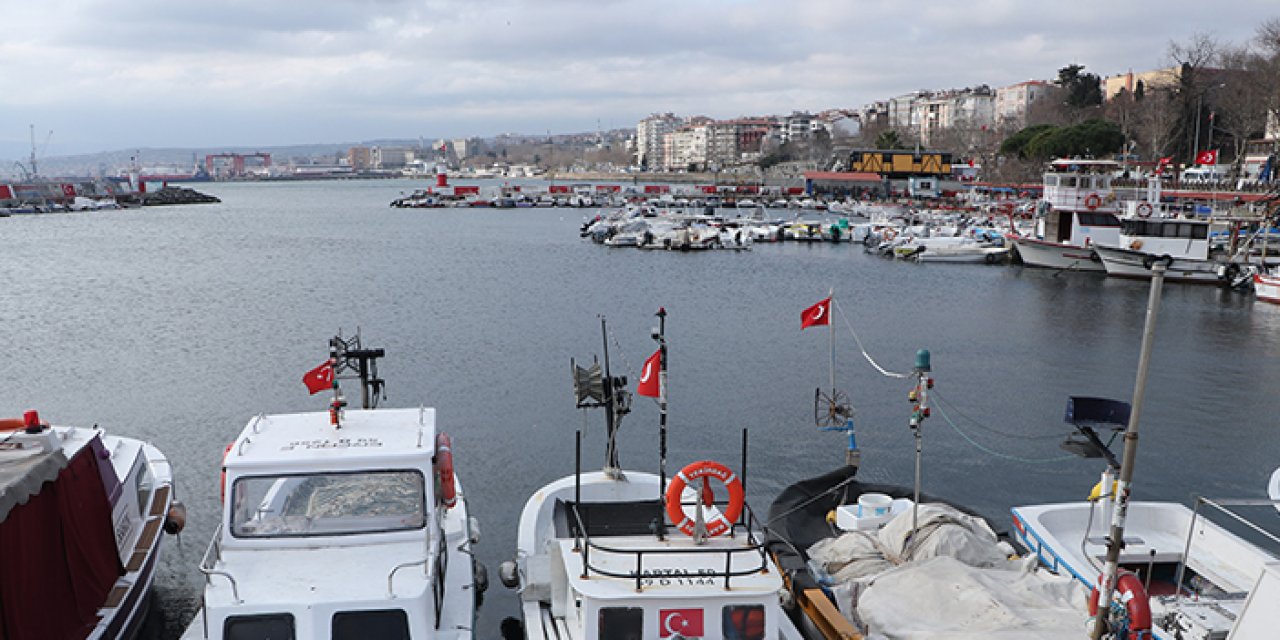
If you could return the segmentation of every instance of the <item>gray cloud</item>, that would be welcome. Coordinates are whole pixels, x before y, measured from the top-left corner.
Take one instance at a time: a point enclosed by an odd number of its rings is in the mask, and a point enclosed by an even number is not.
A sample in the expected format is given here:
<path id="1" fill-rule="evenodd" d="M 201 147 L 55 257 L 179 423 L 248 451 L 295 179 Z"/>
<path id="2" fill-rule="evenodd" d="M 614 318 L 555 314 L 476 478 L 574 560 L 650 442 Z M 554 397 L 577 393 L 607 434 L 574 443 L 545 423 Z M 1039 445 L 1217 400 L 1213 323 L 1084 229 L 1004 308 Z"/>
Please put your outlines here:
<path id="1" fill-rule="evenodd" d="M 373 137 L 562 131 L 630 125 L 649 112 L 666 110 L 719 117 L 855 106 L 916 89 L 1007 84 L 1033 78 L 1051 78 L 1061 66 L 1077 62 L 1102 75 L 1161 66 L 1168 43 L 1204 30 L 1227 42 L 1243 43 L 1259 21 L 1280 13 L 1268 0 L 1232 0 L 1207 7 L 1185 0 L 1146 2 L 975 0 L 965 3 L 871 0 L 539 0 L 356 0 L 106 1 L 55 0 L 6 9 L 6 36 L 0 48 L 0 158 L 26 155 L 28 122 L 55 132 L 47 154 L 149 146 L 202 146 L 359 140 Z"/>

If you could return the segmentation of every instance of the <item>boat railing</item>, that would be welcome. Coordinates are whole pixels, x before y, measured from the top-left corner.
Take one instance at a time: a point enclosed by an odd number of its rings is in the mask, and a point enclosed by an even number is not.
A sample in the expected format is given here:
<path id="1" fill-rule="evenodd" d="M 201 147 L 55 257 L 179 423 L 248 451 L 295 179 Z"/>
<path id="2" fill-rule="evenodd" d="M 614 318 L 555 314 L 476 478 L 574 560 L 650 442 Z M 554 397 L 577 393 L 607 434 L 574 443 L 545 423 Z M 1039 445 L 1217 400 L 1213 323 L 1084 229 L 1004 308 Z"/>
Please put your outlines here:
<path id="1" fill-rule="evenodd" d="M 749 505 L 744 505 L 743 515 L 731 525 L 725 535 L 733 539 L 744 534 L 746 543 L 742 546 L 727 548 L 722 546 L 712 547 L 693 546 L 688 547 L 657 546 L 650 548 L 621 548 L 593 542 L 576 503 L 571 509 L 577 527 L 573 533 L 575 550 L 581 555 L 583 567 L 582 579 L 588 578 L 592 574 L 615 578 L 634 579 L 637 591 L 643 591 L 645 577 L 655 578 L 657 574 L 645 574 L 644 565 L 646 556 L 724 554 L 724 570 L 711 570 L 698 573 L 696 578 L 723 578 L 725 590 L 729 588 L 732 578 L 769 572 L 769 563 L 767 550 L 762 540 L 756 534 L 762 530 L 762 524 L 755 516 Z M 634 556 L 635 566 L 634 571 L 627 573 L 607 570 L 591 563 L 591 554 L 593 550 L 599 553 Z M 746 555 L 758 557 L 760 563 L 734 570 L 733 558 Z M 665 523 L 659 525 L 663 531 L 663 539 L 679 529 Z"/>
<path id="2" fill-rule="evenodd" d="M 1200 516 L 1201 505 L 1207 505 L 1247 528 L 1271 541 L 1276 549 L 1280 549 L 1280 536 L 1265 529 L 1252 521 L 1230 509 L 1229 507 L 1258 507 L 1269 506 L 1280 508 L 1280 500 L 1264 499 L 1212 499 L 1194 495 L 1194 504 L 1186 541 L 1174 584 L 1182 586 L 1195 534 L 1197 520 Z M 1181 587 L 1177 593 L 1182 594 Z"/>
<path id="3" fill-rule="evenodd" d="M 200 563 L 199 570 L 205 575 L 206 583 L 211 583 L 212 576 L 216 575 L 226 578 L 231 586 L 234 600 L 236 604 L 242 604 L 243 600 L 239 597 L 237 582 L 231 574 L 225 571 L 215 569 L 217 562 L 221 560 L 221 546 L 220 542 L 222 534 L 223 526 L 219 525 L 214 534 L 213 538 Z"/>

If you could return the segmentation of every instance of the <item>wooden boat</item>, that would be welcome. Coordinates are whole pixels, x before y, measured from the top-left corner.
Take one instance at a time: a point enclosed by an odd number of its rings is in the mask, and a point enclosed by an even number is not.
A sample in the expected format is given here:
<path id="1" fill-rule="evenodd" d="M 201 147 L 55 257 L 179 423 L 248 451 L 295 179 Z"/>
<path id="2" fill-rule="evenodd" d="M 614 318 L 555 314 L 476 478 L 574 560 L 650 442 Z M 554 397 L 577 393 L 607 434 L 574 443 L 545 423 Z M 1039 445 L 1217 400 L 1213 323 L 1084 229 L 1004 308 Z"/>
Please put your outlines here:
<path id="1" fill-rule="evenodd" d="M 32 640 L 48 638 L 132 638 L 141 626 L 160 553 L 161 532 L 178 533 L 185 523 L 185 509 L 174 500 L 173 473 L 165 456 L 154 446 L 136 439 L 109 435 L 102 429 L 44 425 L 35 411 L 28 411 L 23 419 L 0 419 L 0 636 L 9 640 Z"/>
<path id="2" fill-rule="evenodd" d="M 293 638 L 472 639 L 479 601 L 487 583 L 483 567 L 472 559 L 478 532 L 461 485 L 454 473 L 452 443 L 437 427 L 435 408 L 375 408 L 383 381 L 376 377 L 376 360 L 383 350 L 360 348 L 358 335 L 354 340 L 333 339 L 330 361 L 307 375 L 323 377 L 327 364 L 334 394 L 328 411 L 256 416 L 226 450 L 223 462 L 223 518 L 198 568 L 206 577 L 202 608 L 183 637 L 233 640 L 243 638 Z M 364 409 L 347 411 L 336 380 L 345 371 L 359 371 Z"/>

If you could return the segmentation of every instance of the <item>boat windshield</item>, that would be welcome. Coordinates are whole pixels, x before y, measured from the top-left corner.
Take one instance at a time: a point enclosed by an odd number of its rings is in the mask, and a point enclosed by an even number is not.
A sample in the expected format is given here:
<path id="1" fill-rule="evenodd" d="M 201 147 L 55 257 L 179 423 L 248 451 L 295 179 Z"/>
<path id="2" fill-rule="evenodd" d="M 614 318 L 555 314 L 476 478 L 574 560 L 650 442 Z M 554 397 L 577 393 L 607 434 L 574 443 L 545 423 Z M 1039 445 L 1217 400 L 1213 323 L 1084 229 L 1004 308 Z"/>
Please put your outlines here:
<path id="1" fill-rule="evenodd" d="M 233 536 L 245 538 L 300 537 L 362 534 L 417 529 L 425 526 L 425 498 L 423 473 L 406 469 L 402 471 L 373 471 L 242 477 L 235 481 L 231 492 L 233 503 L 231 530 Z"/>

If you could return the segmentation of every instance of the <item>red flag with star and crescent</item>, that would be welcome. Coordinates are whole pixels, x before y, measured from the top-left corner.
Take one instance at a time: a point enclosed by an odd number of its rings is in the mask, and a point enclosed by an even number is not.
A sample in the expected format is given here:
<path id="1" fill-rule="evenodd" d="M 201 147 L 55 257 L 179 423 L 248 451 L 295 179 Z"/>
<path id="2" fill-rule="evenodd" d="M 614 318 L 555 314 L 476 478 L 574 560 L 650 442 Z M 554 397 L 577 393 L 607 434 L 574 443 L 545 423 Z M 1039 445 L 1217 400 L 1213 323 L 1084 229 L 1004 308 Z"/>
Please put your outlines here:
<path id="1" fill-rule="evenodd" d="M 677 636 L 682 637 L 702 637 L 704 633 L 704 621 L 703 610 L 698 608 L 683 608 L 679 609 L 660 609 L 659 614 L 659 638 L 665 638 Z"/>
<path id="2" fill-rule="evenodd" d="M 642 368 L 636 392 L 639 395 L 650 397 L 660 397 L 661 393 L 660 375 L 661 367 L 661 348 L 646 360 Z"/>
<path id="3" fill-rule="evenodd" d="M 309 371 L 304 375 L 302 380 L 308 389 L 311 395 L 313 395 L 326 389 L 332 388 L 333 382 L 333 369 L 330 361 L 325 361 L 324 363 Z"/>
<path id="4" fill-rule="evenodd" d="M 1198 152 L 1196 159 L 1196 163 L 1202 165 L 1216 165 L 1218 157 L 1218 150 L 1206 150 Z"/>
<path id="5" fill-rule="evenodd" d="M 802 311 L 801 317 L 801 330 L 814 326 L 821 326 L 829 324 L 830 316 L 830 307 L 832 298 L 829 297 Z"/>

